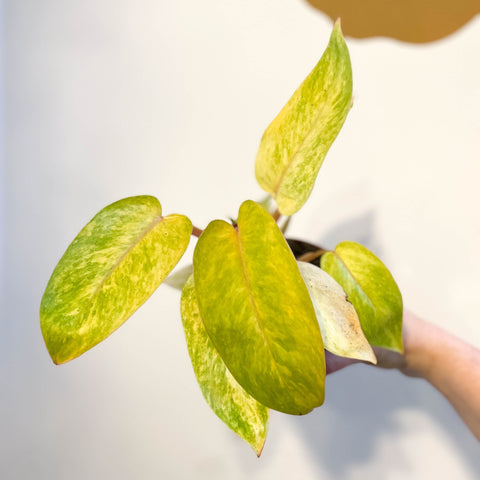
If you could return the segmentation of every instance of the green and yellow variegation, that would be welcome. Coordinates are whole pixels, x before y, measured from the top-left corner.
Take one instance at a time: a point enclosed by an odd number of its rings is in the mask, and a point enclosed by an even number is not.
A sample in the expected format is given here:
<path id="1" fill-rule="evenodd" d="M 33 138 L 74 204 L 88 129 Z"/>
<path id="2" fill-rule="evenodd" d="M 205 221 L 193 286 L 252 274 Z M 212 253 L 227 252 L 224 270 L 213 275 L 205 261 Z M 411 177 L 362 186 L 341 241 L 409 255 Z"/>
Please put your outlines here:
<path id="1" fill-rule="evenodd" d="M 194 269 L 195 285 L 200 312 L 209 336 L 230 372 L 244 389 L 261 403 L 273 409 L 292 414 L 304 414 L 323 403 L 325 370 L 323 343 L 313 307 L 306 287 L 290 249 L 274 220 L 264 208 L 252 201 L 246 201 L 241 205 L 236 227 L 219 220 L 210 223 L 199 239 L 194 254 Z"/>
<path id="2" fill-rule="evenodd" d="M 193 275 L 187 281 L 183 289 L 181 301 L 181 314 L 189 353 L 195 374 L 204 397 L 216 415 L 253 448 L 259 457 L 263 447 L 267 433 L 268 409 L 258 402 L 243 389 L 230 373 L 206 332 L 200 313 L 196 296 Z"/>
<path id="3" fill-rule="evenodd" d="M 342 34 L 339 22 L 336 22 L 328 46 L 319 62 L 293 95 L 265 132 L 262 138 L 256 160 L 255 171 L 257 180 L 262 188 L 274 197 L 280 213 L 284 215 L 291 215 L 299 210 L 308 198 L 313 188 L 318 172 L 329 149 L 341 129 L 352 103 L 352 74 L 349 53 Z"/>
<path id="4" fill-rule="evenodd" d="M 68 248 L 53 272 L 42 299 L 40 311 L 41 328 L 46 345 L 54 362 L 59 365 L 77 357 L 103 340 L 126 321 L 151 295 L 180 259 L 188 245 L 192 229 L 191 221 L 183 215 L 170 215 L 163 218 L 160 203 L 153 196 L 138 196 L 117 201 L 100 211 L 82 230 Z"/>
<path id="5" fill-rule="evenodd" d="M 374 254 L 364 247 L 354 242 L 343 242 L 336 246 L 335 251 L 326 253 L 321 257 L 321 267 L 339 283 L 348 295 L 348 299 L 354 306 L 359 318 L 364 332 L 370 344 L 400 352 L 403 352 L 402 335 L 402 323 L 403 305 L 401 293 L 389 270 L 384 265 Z"/>

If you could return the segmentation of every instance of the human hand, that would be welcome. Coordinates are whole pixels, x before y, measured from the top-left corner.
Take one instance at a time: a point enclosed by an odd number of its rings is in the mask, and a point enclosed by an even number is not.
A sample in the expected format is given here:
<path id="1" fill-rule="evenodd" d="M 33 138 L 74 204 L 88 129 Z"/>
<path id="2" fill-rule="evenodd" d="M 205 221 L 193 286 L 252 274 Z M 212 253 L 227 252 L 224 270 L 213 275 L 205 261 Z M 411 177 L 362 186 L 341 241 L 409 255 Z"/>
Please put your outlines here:
<path id="1" fill-rule="evenodd" d="M 422 320 L 409 311 L 404 312 L 402 332 L 404 350 L 402 354 L 378 347 L 373 347 L 377 358 L 377 366 L 382 368 L 396 369 L 408 376 L 424 378 L 434 387 L 446 397 L 475 436 L 480 441 L 480 351 L 474 347 L 439 328 Z M 325 351 L 327 375 L 356 363 L 368 363 L 359 360 L 355 360 L 337 356 Z"/>

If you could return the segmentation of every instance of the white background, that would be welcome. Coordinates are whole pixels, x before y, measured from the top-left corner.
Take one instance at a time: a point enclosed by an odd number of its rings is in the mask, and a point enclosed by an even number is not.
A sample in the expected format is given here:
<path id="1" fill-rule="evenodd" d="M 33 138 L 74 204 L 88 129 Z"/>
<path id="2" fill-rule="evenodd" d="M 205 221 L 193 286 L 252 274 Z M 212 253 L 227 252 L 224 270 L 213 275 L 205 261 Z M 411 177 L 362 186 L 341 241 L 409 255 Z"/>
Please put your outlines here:
<path id="1" fill-rule="evenodd" d="M 5 479 L 370 479 L 479 478 L 480 446 L 439 393 L 424 382 L 365 366 L 356 366 L 328 377 L 326 405 L 303 418 L 272 414 L 266 445 L 261 460 L 209 411 L 195 382 L 181 329 L 178 293 L 164 285 L 126 324 L 103 343 L 68 365 L 55 367 L 49 358 L 40 333 L 38 314 L 41 295 L 56 262 L 83 225 L 102 207 L 127 195 L 152 194 L 161 200 L 165 213 L 185 213 L 202 229 L 211 219 L 234 216 L 244 198 L 263 198 L 253 176 L 254 158 L 262 132 L 323 53 L 331 31 L 331 21 L 300 0 L 115 1 L 5 0 L 3 23 L 4 114 L 2 192 L 3 293 L 0 329 L 0 478 Z M 358 240 L 377 253 L 391 269 L 403 293 L 405 306 L 480 348 L 480 320 L 478 311 L 480 258 L 480 71 L 479 66 L 480 20 L 478 16 L 459 32 L 434 44 L 413 46 L 386 39 L 348 40 L 354 72 L 354 106 L 321 171 L 314 192 L 292 224 L 291 235 L 332 247 L 340 240 Z"/>

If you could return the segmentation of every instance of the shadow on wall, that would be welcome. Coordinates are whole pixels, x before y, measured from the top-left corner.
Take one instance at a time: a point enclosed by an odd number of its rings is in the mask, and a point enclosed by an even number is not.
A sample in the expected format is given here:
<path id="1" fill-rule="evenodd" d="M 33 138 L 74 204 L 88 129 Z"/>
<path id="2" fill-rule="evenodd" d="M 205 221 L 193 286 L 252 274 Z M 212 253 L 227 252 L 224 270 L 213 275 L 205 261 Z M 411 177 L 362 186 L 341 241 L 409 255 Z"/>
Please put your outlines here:
<path id="1" fill-rule="evenodd" d="M 322 471 L 328 471 L 334 479 L 351 478 L 356 468 L 368 463 L 374 458 L 383 441 L 391 441 L 396 433 L 400 433 L 401 429 L 411 429 L 411 434 L 415 436 L 415 430 L 423 427 L 414 420 L 407 424 L 401 414 L 409 411 L 426 412 L 451 440 L 451 449 L 458 451 L 458 457 L 463 459 L 467 471 L 471 471 L 472 479 L 480 470 L 480 457 L 478 453 L 478 443 L 445 399 L 425 381 L 406 377 L 398 372 L 382 370 L 364 365 L 355 365 L 327 377 L 325 405 L 308 415 L 292 420 L 299 430 L 307 448 L 311 449 L 311 457 L 315 459 Z M 409 466 L 399 450 L 399 456 L 389 464 L 390 471 L 407 474 L 414 466 Z"/>
<path id="2" fill-rule="evenodd" d="M 381 258 L 382 256 L 382 250 L 375 236 L 375 212 L 372 208 L 362 213 L 349 219 L 339 223 L 324 234 L 319 242 L 322 247 L 328 248 L 333 250 L 337 244 L 343 241 L 353 241 L 361 244 Z"/>
<path id="3" fill-rule="evenodd" d="M 342 29 L 345 34 L 357 38 L 365 38 L 379 36 L 395 38 L 402 41 L 414 43 L 424 43 L 434 41 L 448 36 L 464 25 L 480 12 L 480 0 L 306 0 L 314 7 L 325 13 L 333 20 L 340 17 L 342 22 Z"/>

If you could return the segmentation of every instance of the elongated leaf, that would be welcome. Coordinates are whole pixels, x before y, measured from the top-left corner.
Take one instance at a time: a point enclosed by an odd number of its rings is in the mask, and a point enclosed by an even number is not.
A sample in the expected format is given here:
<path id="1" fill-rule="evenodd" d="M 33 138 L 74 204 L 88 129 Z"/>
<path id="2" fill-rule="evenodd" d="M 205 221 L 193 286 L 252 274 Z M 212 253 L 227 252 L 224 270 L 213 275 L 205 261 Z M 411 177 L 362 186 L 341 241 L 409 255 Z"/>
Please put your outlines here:
<path id="1" fill-rule="evenodd" d="M 216 415 L 244 440 L 249 443 L 259 457 L 263 447 L 267 433 L 268 409 L 258 402 L 241 387 L 228 370 L 225 364 L 215 348 L 206 331 L 200 314 L 192 275 L 187 281 L 182 292 L 181 307 L 182 319 L 189 353 L 194 371 L 204 397 Z"/>
<path id="2" fill-rule="evenodd" d="M 257 156 L 255 170 L 257 180 L 261 187 L 275 198 L 280 212 L 284 215 L 291 215 L 301 208 L 311 193 L 319 170 L 328 151 L 344 123 L 352 102 L 352 74 L 348 50 L 343 38 L 339 22 L 334 27 L 328 46 L 318 64 L 300 86 L 264 133 Z"/>
<path id="3" fill-rule="evenodd" d="M 362 330 L 358 316 L 352 304 L 346 300 L 347 295 L 340 285 L 329 275 L 318 267 L 307 262 L 298 262 L 299 269 L 309 291 L 319 324 L 325 349 L 337 355 L 376 363 L 376 357 Z"/>
<path id="4" fill-rule="evenodd" d="M 303 414 L 324 403 L 324 389 L 325 363 L 322 339 L 311 301 L 291 251 L 272 217 L 260 206 L 252 201 L 245 201 L 240 208 L 237 228 L 219 220 L 211 222 L 201 236 L 194 251 L 194 272 L 196 291 L 202 318 L 209 335 L 229 370 L 242 387 L 262 404 L 285 413 Z"/>
<path id="5" fill-rule="evenodd" d="M 381 261 L 365 247 L 353 242 L 342 242 L 336 247 L 334 252 L 329 252 L 323 255 L 321 261 L 321 267 L 336 280 L 344 289 L 348 295 L 348 299 L 354 306 L 365 334 L 370 344 L 391 349 L 399 352 L 403 352 L 402 337 L 402 320 L 403 304 L 401 294 L 391 274 Z"/>
<path id="6" fill-rule="evenodd" d="M 126 321 L 151 295 L 182 256 L 189 242 L 192 226 L 188 218 L 178 215 L 162 217 L 161 207 L 157 199 L 147 196 L 140 196 L 123 199 L 103 209 L 86 225 L 68 248 L 52 274 L 41 302 L 40 315 L 42 332 L 48 349 L 53 360 L 57 364 L 66 362 L 77 357 L 103 340 Z"/>

